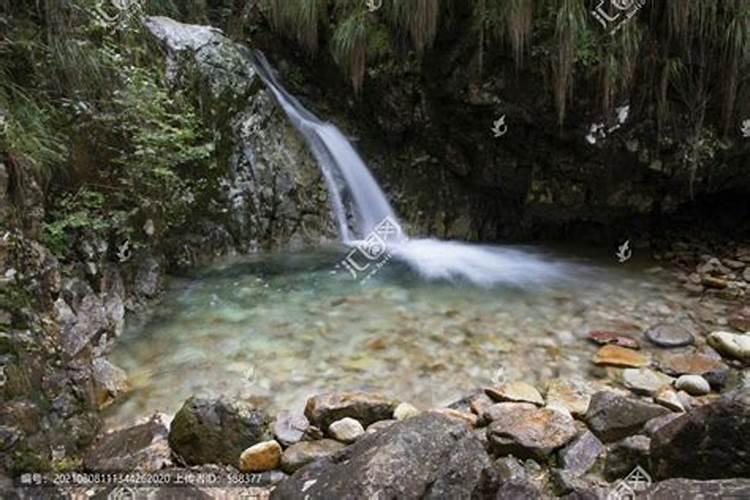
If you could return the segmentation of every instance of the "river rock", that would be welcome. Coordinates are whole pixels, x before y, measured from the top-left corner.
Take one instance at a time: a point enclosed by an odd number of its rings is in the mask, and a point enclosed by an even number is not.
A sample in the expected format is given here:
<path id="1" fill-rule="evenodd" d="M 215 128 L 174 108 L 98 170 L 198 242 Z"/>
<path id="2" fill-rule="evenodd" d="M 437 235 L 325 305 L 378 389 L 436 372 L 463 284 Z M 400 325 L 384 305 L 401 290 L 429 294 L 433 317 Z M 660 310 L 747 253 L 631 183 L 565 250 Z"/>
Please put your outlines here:
<path id="1" fill-rule="evenodd" d="M 475 414 L 458 410 L 451 408 L 436 408 L 430 410 L 429 413 L 433 413 L 441 415 L 446 417 L 455 421 L 461 422 L 470 427 L 477 426 L 478 418 Z"/>
<path id="2" fill-rule="evenodd" d="M 206 399 L 190 397 L 175 416 L 169 434 L 169 443 L 174 452 L 185 462 L 192 465 L 211 463 L 224 464 L 236 466 L 242 452 L 249 447 L 270 438 L 269 426 L 270 419 L 264 410 L 259 409 L 248 403 L 223 399 Z"/>
<path id="3" fill-rule="evenodd" d="M 284 451 L 281 460 L 281 467 L 284 472 L 291 474 L 302 467 L 314 461 L 332 454 L 344 448 L 347 445 L 331 439 L 321 439 L 316 441 L 302 441 L 291 446 Z"/>
<path id="4" fill-rule="evenodd" d="M 585 414 L 588 408 L 590 402 L 592 390 L 588 384 L 582 380 L 568 379 L 554 379 L 549 382 L 546 397 L 548 407 L 553 407 L 565 409 L 574 416 L 581 416 Z"/>
<path id="5" fill-rule="evenodd" d="M 393 418 L 399 421 L 414 417 L 420 414 L 419 410 L 411 404 L 402 402 L 395 408 Z"/>
<path id="6" fill-rule="evenodd" d="M 742 478 L 714 480 L 703 481 L 686 479 L 671 479 L 654 484 L 647 492 L 646 496 L 637 498 L 659 500 L 691 500 L 714 499 L 737 500 L 750 498 L 750 479 Z"/>
<path id="7" fill-rule="evenodd" d="M 627 348 L 636 349 L 640 349 L 640 344 L 637 339 L 629 336 L 621 335 L 617 333 L 604 330 L 595 330 L 588 333 L 588 338 L 594 342 L 600 345 L 612 344 Z"/>
<path id="8" fill-rule="evenodd" d="M 83 461 L 84 468 L 89 471 L 103 472 L 110 471 L 137 471 L 152 472 L 171 466 L 171 452 L 167 439 L 169 431 L 169 417 L 162 414 L 155 414 L 144 422 L 105 434 L 96 441 L 84 456 Z"/>
<path id="9" fill-rule="evenodd" d="M 728 366 L 719 359 L 714 358 L 705 354 L 697 353 L 687 353 L 681 354 L 667 353 L 660 358 L 658 365 L 660 369 L 666 373 L 672 375 L 703 375 L 707 377 L 712 377 L 716 379 L 725 379 L 729 370 Z"/>
<path id="10" fill-rule="evenodd" d="M 391 419 L 395 408 L 398 403 L 379 394 L 359 392 L 349 393 L 331 393 L 314 396 L 308 399 L 304 412 L 310 423 L 323 429 L 327 428 L 333 422 L 349 416 L 359 421 L 363 426 L 367 426 L 379 420 Z"/>
<path id="11" fill-rule="evenodd" d="M 719 331 L 714 331 L 708 337 L 708 344 L 725 356 L 738 359 L 746 362 L 750 362 L 750 334 L 737 334 L 729 332 Z"/>
<path id="12" fill-rule="evenodd" d="M 672 348 L 690 345 L 694 342 L 695 337 L 684 325 L 668 323 L 663 323 L 650 328 L 645 331 L 644 335 L 647 340 L 653 344 L 665 348 Z"/>
<path id="13" fill-rule="evenodd" d="M 717 290 L 721 290 L 725 289 L 729 287 L 731 282 L 725 279 L 720 278 L 713 276 L 708 275 L 704 275 L 702 278 L 701 283 L 708 288 Z"/>
<path id="14" fill-rule="evenodd" d="M 493 500 L 537 500 L 543 497 L 542 496 L 541 492 L 537 486 L 527 480 L 515 480 L 511 481 L 503 482 L 498 489 L 494 496 L 492 496 Z"/>
<path id="15" fill-rule="evenodd" d="M 277 415 L 273 425 L 273 434 L 277 441 L 286 447 L 301 441 L 306 432 L 310 426 L 307 418 L 303 415 L 293 414 L 286 412 L 282 412 Z"/>
<path id="16" fill-rule="evenodd" d="M 681 413 L 669 413 L 650 420 L 644 425 L 644 431 L 647 436 L 651 437 L 663 427 L 681 416 Z"/>
<path id="17" fill-rule="evenodd" d="M 97 406 L 101 409 L 109 405 L 120 395 L 126 393 L 129 389 L 129 385 L 127 379 L 127 374 L 121 369 L 114 365 L 104 358 L 100 357 L 93 360 L 92 365 L 92 371 L 96 402 Z"/>
<path id="18" fill-rule="evenodd" d="M 607 391 L 602 391 L 593 395 L 589 408 L 585 416 L 585 420 L 592 431 L 605 442 L 615 441 L 637 433 L 647 421 L 670 411 L 661 406 Z"/>
<path id="19" fill-rule="evenodd" d="M 244 450 L 240 456 L 239 463 L 239 469 L 243 472 L 263 472 L 277 469 L 281 463 L 282 449 L 280 444 L 276 440 L 271 440 L 256 444 Z"/>
<path id="20" fill-rule="evenodd" d="M 744 306 L 731 314 L 728 320 L 729 326 L 741 332 L 750 332 L 750 306 Z M 747 275 L 746 281 L 750 281 L 750 268 L 749 266 L 745 272 Z"/>
<path id="21" fill-rule="evenodd" d="M 531 410 L 516 406 L 506 406 L 504 414 L 498 414 L 487 430 L 487 435 L 491 450 L 499 456 L 510 454 L 519 457 L 532 457 L 543 458 L 570 441 L 577 433 L 575 422 L 569 414 L 550 408 L 535 408 Z"/>
<path id="22" fill-rule="evenodd" d="M 707 395 L 710 391 L 710 385 L 704 378 L 699 375 L 681 375 L 675 382 L 676 389 L 683 390 L 689 394 L 695 396 Z"/>
<path id="23" fill-rule="evenodd" d="M 696 272 L 702 275 L 714 273 L 717 274 L 728 274 L 732 271 L 722 264 L 718 258 L 712 257 L 704 263 L 696 267 Z"/>
<path id="24" fill-rule="evenodd" d="M 655 403 L 659 404 L 671 410 L 681 412 L 685 410 L 684 406 L 680 400 L 677 393 L 670 387 L 664 387 L 656 392 L 653 398 Z"/>
<path id="25" fill-rule="evenodd" d="M 564 470 L 576 476 L 584 474 L 590 470 L 605 450 L 603 445 L 599 439 L 591 432 L 587 430 L 580 434 L 559 452 L 559 463 Z"/>
<path id="26" fill-rule="evenodd" d="M 536 388 L 524 382 L 519 381 L 516 381 L 485 388 L 485 393 L 491 398 L 499 402 L 525 402 L 535 404 L 540 406 L 544 405 L 544 400 Z"/>
<path id="27" fill-rule="evenodd" d="M 623 370 L 622 374 L 624 386 L 638 394 L 646 395 L 650 395 L 654 393 L 664 386 L 669 386 L 674 380 L 673 378 L 651 369 L 647 368 L 636 369 L 630 368 Z"/>
<path id="28" fill-rule="evenodd" d="M 535 411 L 537 407 L 530 403 L 513 403 L 507 402 L 505 403 L 496 403 L 484 409 L 478 418 L 478 425 L 483 426 L 488 425 L 493 421 L 507 418 L 507 415 L 511 414 L 515 414 L 519 416 L 524 415 L 529 415 Z"/>
<path id="29" fill-rule="evenodd" d="M 693 409 L 659 429 L 652 435 L 651 454 L 657 476 L 662 478 L 677 477 L 704 479 L 712 479 L 750 476 L 750 391 L 746 389 L 738 392 L 727 393 L 718 400 Z"/>
<path id="30" fill-rule="evenodd" d="M 362 439 L 332 456 L 317 461 L 300 470 L 289 479 L 278 485 L 270 497 L 275 500 L 295 500 L 303 498 L 309 500 L 419 498 L 426 499 L 488 497 L 500 487 L 494 465 L 481 444 L 463 424 L 434 413 L 428 413 L 397 423 L 386 429 Z"/>
<path id="31" fill-rule="evenodd" d="M 491 406 L 496 403 L 490 398 L 486 394 L 482 393 L 471 398 L 470 403 L 470 410 L 475 414 L 479 416 Z"/>
<path id="32" fill-rule="evenodd" d="M 636 351 L 614 345 L 605 345 L 599 349 L 594 358 L 594 363 L 600 365 L 607 365 L 621 367 L 633 367 L 637 368 L 649 365 L 649 358 L 645 355 Z"/>
<path id="33" fill-rule="evenodd" d="M 339 441 L 345 443 L 352 443 L 362 436 L 365 432 L 363 426 L 356 420 L 350 417 L 346 417 L 331 424 L 328 429 L 330 436 Z"/>
<path id="34" fill-rule="evenodd" d="M 624 439 L 611 445 L 607 451 L 604 472 L 604 477 L 609 481 L 614 481 L 618 479 L 626 477 L 636 466 L 648 464 L 649 451 L 651 439 L 644 435 L 635 435 Z"/>

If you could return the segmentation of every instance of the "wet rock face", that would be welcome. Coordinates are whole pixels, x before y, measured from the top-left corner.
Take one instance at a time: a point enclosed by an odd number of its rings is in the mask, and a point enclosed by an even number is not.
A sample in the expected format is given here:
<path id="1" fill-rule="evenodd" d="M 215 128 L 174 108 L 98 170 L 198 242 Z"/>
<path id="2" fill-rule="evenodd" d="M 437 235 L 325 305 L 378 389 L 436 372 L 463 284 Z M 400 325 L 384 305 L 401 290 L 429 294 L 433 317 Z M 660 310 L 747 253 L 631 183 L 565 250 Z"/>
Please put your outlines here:
<path id="1" fill-rule="evenodd" d="M 167 440 L 169 429 L 169 421 L 166 415 L 157 414 L 143 423 L 127 428 L 110 432 L 101 437 L 84 456 L 84 466 L 87 470 L 100 472 L 109 471 L 154 471 L 171 466 L 171 453 Z"/>
<path id="2" fill-rule="evenodd" d="M 462 424 L 442 416 L 428 413 L 397 423 L 377 433 L 368 435 L 339 453 L 317 461 L 299 470 L 288 480 L 280 484 L 272 494 L 271 499 L 292 499 L 305 498 L 309 500 L 339 498 L 418 498 L 431 499 L 454 498 L 488 498 L 498 487 L 494 466 L 479 440 Z"/>
<path id="3" fill-rule="evenodd" d="M 257 75 L 245 49 L 227 38 L 218 30 L 209 27 L 184 24 L 162 17 L 147 18 L 146 26 L 167 56 L 168 77 L 198 94 L 211 114 L 210 120 L 216 128 L 224 170 L 219 181 L 223 194 L 220 204 L 227 208 L 225 224 L 235 243 L 243 250 L 318 242 L 323 238 L 335 238 L 325 186 L 320 172 L 306 146 Z"/>
<path id="4" fill-rule="evenodd" d="M 213 463 L 237 466 L 242 451 L 260 442 L 270 439 L 269 418 L 266 412 L 246 403 L 221 399 L 209 400 L 192 397 L 188 399 L 175 416 L 169 432 L 169 443 L 173 451 L 187 464 L 194 465 Z"/>
<path id="5" fill-rule="evenodd" d="M 682 477 L 701 479 L 712 479 L 750 476 L 750 396 L 750 392 L 746 389 L 741 392 L 727 393 L 715 402 L 697 408 L 659 428 L 652 436 L 651 452 L 656 474 L 659 478 Z"/>
<path id="6" fill-rule="evenodd" d="M 55 257 L 41 245 L 14 232 L 8 238 L 0 238 L 0 277 L 13 276 L 3 281 L 0 299 L 0 362 L 3 366 L 3 382 L 0 386 L 0 427 L 6 431 L 0 451 L 0 468 L 16 472 L 42 469 L 51 465 L 51 449 L 59 459 L 71 459 L 92 441 L 100 426 L 100 417 L 96 410 L 127 389 L 123 372 L 100 357 L 104 342 L 120 334 L 124 312 L 119 274 L 108 273 L 109 278 L 93 284 L 81 277 L 64 278 L 60 265 Z"/>

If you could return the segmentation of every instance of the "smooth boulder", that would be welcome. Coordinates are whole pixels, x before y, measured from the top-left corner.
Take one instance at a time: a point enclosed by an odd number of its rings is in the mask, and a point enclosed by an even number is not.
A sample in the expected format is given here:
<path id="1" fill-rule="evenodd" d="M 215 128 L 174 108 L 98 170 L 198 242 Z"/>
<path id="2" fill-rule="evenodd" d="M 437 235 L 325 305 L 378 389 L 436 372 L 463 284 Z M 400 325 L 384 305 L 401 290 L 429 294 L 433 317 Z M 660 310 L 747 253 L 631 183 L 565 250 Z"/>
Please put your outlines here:
<path id="1" fill-rule="evenodd" d="M 489 497 L 499 486 L 493 463 L 479 440 L 461 423 L 436 413 L 426 413 L 392 425 L 376 433 L 367 435 L 349 447 L 331 456 L 317 461 L 299 470 L 290 479 L 279 484 L 270 497 L 275 500 L 377 499 L 406 498 L 432 499 Z"/>

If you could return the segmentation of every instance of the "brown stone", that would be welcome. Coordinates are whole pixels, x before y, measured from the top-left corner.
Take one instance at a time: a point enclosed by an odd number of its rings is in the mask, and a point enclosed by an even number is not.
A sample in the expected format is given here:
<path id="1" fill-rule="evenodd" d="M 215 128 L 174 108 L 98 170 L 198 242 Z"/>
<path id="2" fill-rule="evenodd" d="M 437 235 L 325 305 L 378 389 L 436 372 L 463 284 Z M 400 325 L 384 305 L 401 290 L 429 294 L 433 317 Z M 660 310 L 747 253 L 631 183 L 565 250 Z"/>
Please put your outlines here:
<path id="1" fill-rule="evenodd" d="M 721 361 L 704 354 L 696 353 L 674 354 L 669 353 L 662 355 L 658 363 L 660 369 L 666 373 L 673 375 L 681 375 L 685 374 L 700 375 L 727 371 L 728 367 Z"/>
<path id="2" fill-rule="evenodd" d="M 702 284 L 708 288 L 719 289 L 726 289 L 729 285 L 729 281 L 719 278 L 707 275 L 702 277 Z"/>
<path id="3" fill-rule="evenodd" d="M 649 358 L 645 355 L 633 350 L 613 345 L 605 345 L 599 349 L 594 358 L 594 363 L 600 365 L 607 365 L 621 367 L 632 367 L 637 368 L 649 365 Z"/>
<path id="4" fill-rule="evenodd" d="M 310 423 L 322 429 L 327 429 L 330 424 L 337 420 L 348 417 L 358 420 L 363 426 L 367 426 L 379 420 L 391 419 L 398 402 L 387 398 L 379 394 L 360 392 L 346 392 L 342 393 L 330 393 L 314 396 L 308 399 L 304 412 Z"/>
<path id="5" fill-rule="evenodd" d="M 744 306 L 738 310 L 733 313 L 730 317 L 728 321 L 729 326 L 741 332 L 750 332 L 750 306 Z"/>
<path id="6" fill-rule="evenodd" d="M 550 408 L 534 408 L 530 410 L 516 406 L 517 407 L 506 407 L 507 411 L 490 424 L 487 435 L 491 449 L 498 455 L 512 454 L 520 458 L 529 457 L 544 458 L 557 449 L 563 446 L 576 436 L 578 432 L 575 422 L 569 414 Z"/>
<path id="7" fill-rule="evenodd" d="M 638 349 L 640 348 L 640 344 L 637 339 L 632 337 L 618 334 L 619 333 L 603 330 L 595 330 L 588 333 L 588 338 L 599 345 L 603 345 L 612 344 L 627 348 Z"/>
<path id="8" fill-rule="evenodd" d="M 244 450 L 240 457 L 239 464 L 240 471 L 245 472 L 263 472 L 275 469 L 279 467 L 281 463 L 282 449 L 280 444 L 276 440 L 271 440 L 256 444 Z"/>
<path id="9" fill-rule="evenodd" d="M 549 382 L 546 397 L 548 406 L 564 408 L 574 416 L 581 416 L 585 414 L 588 408 L 592 392 L 591 388 L 583 380 L 555 379 Z"/>
<path id="10" fill-rule="evenodd" d="M 544 401 L 540 393 L 532 386 L 524 382 L 518 381 L 513 382 L 505 383 L 490 387 L 485 388 L 485 393 L 491 398 L 499 402 L 526 402 L 544 406 Z"/>

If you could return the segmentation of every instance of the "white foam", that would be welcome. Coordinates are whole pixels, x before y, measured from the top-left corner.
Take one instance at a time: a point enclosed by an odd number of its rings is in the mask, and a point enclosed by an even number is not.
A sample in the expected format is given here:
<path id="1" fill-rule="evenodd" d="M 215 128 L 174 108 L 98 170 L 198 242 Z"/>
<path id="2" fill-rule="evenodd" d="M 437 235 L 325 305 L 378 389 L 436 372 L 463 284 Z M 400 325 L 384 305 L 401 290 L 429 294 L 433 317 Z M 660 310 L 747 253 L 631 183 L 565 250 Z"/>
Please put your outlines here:
<path id="1" fill-rule="evenodd" d="M 556 261 L 547 260 L 542 256 L 522 250 L 510 248 L 431 239 L 410 239 L 399 244 L 389 245 L 388 250 L 394 258 L 405 263 L 425 279 L 466 280 L 481 286 L 490 286 L 498 284 L 509 284 L 521 286 L 535 283 L 556 281 L 569 276 L 573 266 Z"/>

